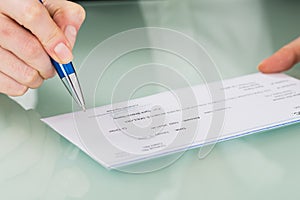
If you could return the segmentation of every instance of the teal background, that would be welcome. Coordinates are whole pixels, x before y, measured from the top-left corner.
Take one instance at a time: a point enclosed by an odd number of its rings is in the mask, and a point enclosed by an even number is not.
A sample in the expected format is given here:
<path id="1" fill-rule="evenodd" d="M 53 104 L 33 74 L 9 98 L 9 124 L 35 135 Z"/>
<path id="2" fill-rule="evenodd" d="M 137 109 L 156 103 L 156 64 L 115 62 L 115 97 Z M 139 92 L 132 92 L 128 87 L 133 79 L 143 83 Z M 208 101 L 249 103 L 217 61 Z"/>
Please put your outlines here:
<path id="1" fill-rule="evenodd" d="M 19 103 L 4 95 L 0 95 L 0 199 L 90 199 L 110 199 L 178 200 L 185 199 L 299 199 L 300 163 L 299 159 L 300 145 L 299 123 L 294 125 L 217 144 L 205 158 L 198 159 L 198 149 L 188 151 L 171 166 L 149 173 L 136 174 L 120 172 L 116 170 L 108 171 L 40 121 L 41 118 L 73 111 L 71 98 L 63 86 L 58 77 L 47 81 L 38 90 L 30 91 L 26 96 L 14 99 Z M 285 44 L 298 37 L 300 30 L 299 22 L 300 16 L 300 2 L 289 0 L 183 0 L 167 1 L 113 2 L 81 2 L 87 13 L 87 18 L 79 33 L 74 52 L 79 77 L 82 82 L 88 81 L 88 77 L 80 75 L 80 70 L 84 59 L 95 46 L 111 36 L 123 31 L 140 27 L 160 27 L 173 29 L 188 35 L 202 44 L 215 62 L 222 78 L 225 79 L 256 72 L 258 63 Z M 101 95 L 97 93 L 97 85 L 94 89 L 97 99 L 95 105 L 87 105 L 90 107 L 104 105 L 110 103 L 111 89 L 120 76 L 130 68 L 130 63 L 148 61 L 150 53 L 146 51 L 141 51 L 117 62 L 100 86 L 106 88 Z M 147 87 L 136 93 L 136 97 L 143 96 L 157 92 L 159 88 Z M 299 65 L 287 73 L 300 78 Z M 20 104 L 31 109 L 24 109 Z M 91 72 L 95 66 L 91 66 Z"/>

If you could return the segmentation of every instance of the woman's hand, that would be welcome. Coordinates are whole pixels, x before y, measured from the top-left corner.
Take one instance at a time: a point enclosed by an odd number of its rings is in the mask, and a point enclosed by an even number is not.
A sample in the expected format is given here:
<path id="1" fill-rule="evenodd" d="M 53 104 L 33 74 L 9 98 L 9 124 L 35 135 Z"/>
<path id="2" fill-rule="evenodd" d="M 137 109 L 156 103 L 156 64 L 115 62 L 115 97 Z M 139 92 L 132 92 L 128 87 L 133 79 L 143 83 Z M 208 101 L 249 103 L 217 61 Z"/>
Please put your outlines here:
<path id="1" fill-rule="evenodd" d="M 43 4 L 36 0 L 0 0 L 0 89 L 0 93 L 4 93 L 11 96 L 17 96 L 22 95 L 26 92 L 28 88 L 36 88 L 40 86 L 44 80 L 55 76 L 55 71 L 49 59 L 49 55 L 55 60 L 61 63 L 69 63 L 72 59 L 72 51 L 76 38 L 77 33 L 81 25 L 85 18 L 85 13 L 82 7 L 72 2 L 64 0 L 44 0 Z"/>

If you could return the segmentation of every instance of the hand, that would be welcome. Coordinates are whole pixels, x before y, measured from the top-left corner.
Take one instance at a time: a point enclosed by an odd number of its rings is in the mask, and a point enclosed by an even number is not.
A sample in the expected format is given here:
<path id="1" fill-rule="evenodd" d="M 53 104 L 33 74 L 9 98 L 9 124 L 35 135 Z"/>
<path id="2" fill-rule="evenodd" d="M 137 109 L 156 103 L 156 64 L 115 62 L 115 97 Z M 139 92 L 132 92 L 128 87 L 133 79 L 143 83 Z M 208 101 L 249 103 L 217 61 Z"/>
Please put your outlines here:
<path id="1" fill-rule="evenodd" d="M 266 73 L 275 73 L 285 71 L 291 68 L 300 61 L 300 36 L 299 38 L 293 41 L 282 48 L 270 57 L 261 62 L 258 67 L 261 72 Z"/>
<path id="2" fill-rule="evenodd" d="M 85 17 L 84 9 L 79 5 L 69 1 L 63 0 L 44 0 L 44 5 L 37 0 L 0 0 L 0 89 L 0 93 L 4 93 L 11 96 L 17 96 L 22 95 L 26 92 L 28 88 L 36 88 L 40 86 L 44 80 L 55 76 L 55 71 L 49 59 L 49 55 L 58 62 L 63 63 L 69 63 L 72 59 L 72 51 L 76 38 L 77 33 Z"/>

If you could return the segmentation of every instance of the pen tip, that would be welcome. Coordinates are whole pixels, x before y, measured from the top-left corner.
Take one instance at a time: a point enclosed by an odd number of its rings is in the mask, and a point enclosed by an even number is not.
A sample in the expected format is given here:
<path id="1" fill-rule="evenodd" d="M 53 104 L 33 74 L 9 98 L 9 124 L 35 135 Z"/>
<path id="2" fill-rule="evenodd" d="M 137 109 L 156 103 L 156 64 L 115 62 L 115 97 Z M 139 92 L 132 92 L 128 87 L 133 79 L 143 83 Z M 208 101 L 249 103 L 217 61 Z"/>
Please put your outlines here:
<path id="1" fill-rule="evenodd" d="M 85 105 L 81 105 L 83 111 L 86 112 L 86 108 Z"/>

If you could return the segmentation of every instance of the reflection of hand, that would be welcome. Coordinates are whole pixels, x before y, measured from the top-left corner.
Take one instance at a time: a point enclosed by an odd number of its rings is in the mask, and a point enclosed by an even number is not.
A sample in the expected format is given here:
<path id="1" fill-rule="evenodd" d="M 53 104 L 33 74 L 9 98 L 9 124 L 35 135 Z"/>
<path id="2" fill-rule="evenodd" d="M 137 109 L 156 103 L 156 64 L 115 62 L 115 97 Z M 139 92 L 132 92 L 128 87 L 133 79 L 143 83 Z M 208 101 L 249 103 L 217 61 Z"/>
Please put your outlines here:
<path id="1" fill-rule="evenodd" d="M 25 199 L 51 199 L 60 200 L 72 198 L 82 199 L 86 192 L 88 192 L 90 184 L 84 172 L 80 168 L 67 166 L 62 165 L 58 166 L 59 159 L 66 156 L 71 157 L 70 152 L 66 148 L 65 144 L 61 143 L 60 136 L 46 126 L 40 119 L 39 114 L 33 110 L 25 110 L 5 95 L 0 94 L 0 172 L 1 170 L 0 179 L 0 199 Z"/>
<path id="2" fill-rule="evenodd" d="M 259 66 L 259 70 L 262 72 L 267 73 L 273 73 L 285 71 L 293 67 L 296 63 L 300 62 L 300 37 L 292 42 L 283 47 L 270 57 L 261 62 Z"/>
<path id="3" fill-rule="evenodd" d="M 0 92 L 13 96 L 18 96 L 24 94 L 28 88 L 37 88 L 42 84 L 43 80 L 53 77 L 55 73 L 54 68 L 51 64 L 48 54 L 59 63 L 66 63 L 72 60 L 72 49 L 76 39 L 77 32 L 81 25 L 85 17 L 85 13 L 82 7 L 77 4 L 64 0 L 45 0 L 43 5 L 37 0 L 8 0 L 10 1 L 0 0 Z"/>

